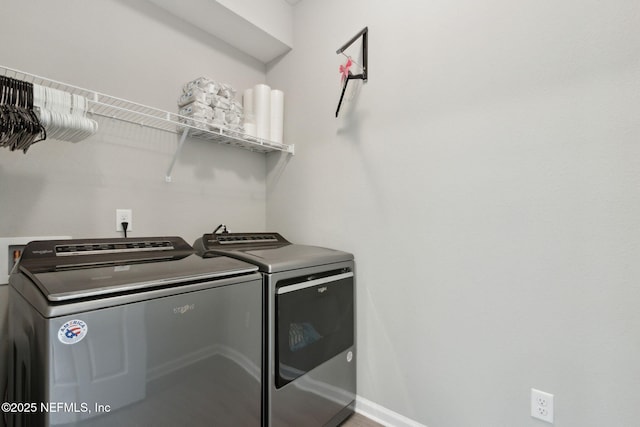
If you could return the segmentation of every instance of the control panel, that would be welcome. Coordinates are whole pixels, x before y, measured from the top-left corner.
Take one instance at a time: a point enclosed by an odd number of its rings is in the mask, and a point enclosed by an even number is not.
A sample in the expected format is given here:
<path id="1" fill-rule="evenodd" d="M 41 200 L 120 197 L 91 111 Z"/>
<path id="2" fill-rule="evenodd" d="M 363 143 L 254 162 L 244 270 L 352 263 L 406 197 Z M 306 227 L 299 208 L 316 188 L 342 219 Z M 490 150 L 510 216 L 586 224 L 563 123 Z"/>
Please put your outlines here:
<path id="1" fill-rule="evenodd" d="M 24 247 L 19 265 L 22 270 L 36 273 L 83 266 L 88 267 L 96 265 L 113 265 L 160 260 L 181 259 L 194 253 L 194 249 L 180 237 L 168 236 L 161 237 L 147 237 L 134 239 L 118 238 L 89 239 L 51 240 L 32 241 Z"/>
<path id="2" fill-rule="evenodd" d="M 231 233 L 207 234 L 203 236 L 203 240 L 205 243 L 206 249 L 220 248 L 221 246 L 228 247 L 232 246 L 237 247 L 258 247 L 265 246 L 282 245 L 291 244 L 278 233 L 266 233 Z"/>
<path id="3" fill-rule="evenodd" d="M 56 245 L 55 250 L 56 256 L 88 255 L 121 253 L 126 252 L 156 251 L 169 250 L 173 250 L 174 247 L 171 241 L 128 241 L 116 243 L 96 243 L 76 244 Z"/>
<path id="4" fill-rule="evenodd" d="M 223 245 L 229 244 L 244 243 L 248 244 L 251 243 L 256 243 L 279 242 L 278 238 L 274 234 L 262 235 L 242 235 L 236 234 L 232 235 L 231 234 L 227 235 L 221 235 L 217 236 L 217 242 Z"/>

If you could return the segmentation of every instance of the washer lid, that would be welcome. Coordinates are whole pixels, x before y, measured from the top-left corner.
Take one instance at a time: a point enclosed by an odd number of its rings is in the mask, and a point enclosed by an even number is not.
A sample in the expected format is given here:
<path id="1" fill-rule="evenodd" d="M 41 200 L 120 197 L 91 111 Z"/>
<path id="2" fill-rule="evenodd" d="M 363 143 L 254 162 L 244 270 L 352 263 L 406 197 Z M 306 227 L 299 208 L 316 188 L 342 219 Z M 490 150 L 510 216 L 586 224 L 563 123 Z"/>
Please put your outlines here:
<path id="1" fill-rule="evenodd" d="M 246 274 L 256 271 L 257 267 L 241 261 L 221 256 L 204 259 L 194 254 L 190 246 L 180 238 L 165 238 L 117 239 L 102 239 L 98 241 L 78 240 L 30 242 L 25 248 L 23 257 L 19 264 L 19 271 L 15 271 L 12 275 L 23 274 L 29 277 L 49 301 L 65 301 L 97 297 L 126 292 L 139 292 L 152 288 L 180 285 Z"/>
<path id="2" fill-rule="evenodd" d="M 334 263 L 353 260 L 354 258 L 352 254 L 345 252 L 321 247 L 292 244 L 275 248 L 249 248 L 230 250 L 224 250 L 216 249 L 208 253 L 220 255 L 224 255 L 248 262 L 258 266 L 260 271 L 269 273 L 273 273 L 290 270 Z"/>
<path id="3" fill-rule="evenodd" d="M 225 255 L 257 265 L 262 272 L 271 273 L 353 260 L 354 258 L 352 254 L 322 247 L 292 244 L 278 233 L 272 232 L 260 233 L 237 233 L 205 234 L 194 242 L 193 246 L 197 254 L 205 258 L 210 256 Z"/>

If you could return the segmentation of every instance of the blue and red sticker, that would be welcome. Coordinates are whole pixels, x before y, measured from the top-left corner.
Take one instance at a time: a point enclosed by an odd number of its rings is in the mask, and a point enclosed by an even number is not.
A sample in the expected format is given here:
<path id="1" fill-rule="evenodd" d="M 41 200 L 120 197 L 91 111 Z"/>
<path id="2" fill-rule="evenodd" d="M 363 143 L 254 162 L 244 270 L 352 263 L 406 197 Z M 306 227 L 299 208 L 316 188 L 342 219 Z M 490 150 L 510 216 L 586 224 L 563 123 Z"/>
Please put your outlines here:
<path id="1" fill-rule="evenodd" d="M 62 325 L 58 332 L 58 340 L 64 344 L 75 344 L 81 341 L 87 334 L 87 325 L 84 321 L 75 319 L 69 321 Z"/>

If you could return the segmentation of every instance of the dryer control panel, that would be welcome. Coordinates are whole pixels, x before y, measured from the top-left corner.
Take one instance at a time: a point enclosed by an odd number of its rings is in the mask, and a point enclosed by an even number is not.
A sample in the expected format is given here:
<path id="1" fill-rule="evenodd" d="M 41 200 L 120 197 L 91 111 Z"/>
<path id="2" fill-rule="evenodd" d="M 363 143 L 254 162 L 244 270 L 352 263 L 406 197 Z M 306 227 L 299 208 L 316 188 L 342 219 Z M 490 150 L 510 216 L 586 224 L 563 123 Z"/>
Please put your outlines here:
<path id="1" fill-rule="evenodd" d="M 258 233 L 233 233 L 205 234 L 194 243 L 194 249 L 199 253 L 205 252 L 210 250 L 219 249 L 230 249 L 253 248 L 259 249 L 266 248 L 273 248 L 292 244 L 278 233 L 270 232 L 260 232 Z"/>

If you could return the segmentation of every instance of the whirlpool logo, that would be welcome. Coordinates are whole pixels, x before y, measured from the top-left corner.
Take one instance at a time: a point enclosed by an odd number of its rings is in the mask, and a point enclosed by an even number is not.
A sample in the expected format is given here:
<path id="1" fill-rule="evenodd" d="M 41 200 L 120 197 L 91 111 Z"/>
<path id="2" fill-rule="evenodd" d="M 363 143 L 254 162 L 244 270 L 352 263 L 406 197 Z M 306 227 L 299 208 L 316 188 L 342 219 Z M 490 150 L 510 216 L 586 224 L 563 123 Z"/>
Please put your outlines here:
<path id="1" fill-rule="evenodd" d="M 32 254 L 42 255 L 47 254 L 53 253 L 53 251 L 52 250 L 48 250 L 44 249 L 46 250 L 36 250 L 32 251 Z"/>
<path id="2" fill-rule="evenodd" d="M 187 312 L 195 309 L 195 304 L 187 304 L 182 306 L 176 307 L 173 308 L 173 313 L 175 314 L 179 314 L 181 315 L 187 313 Z"/>

